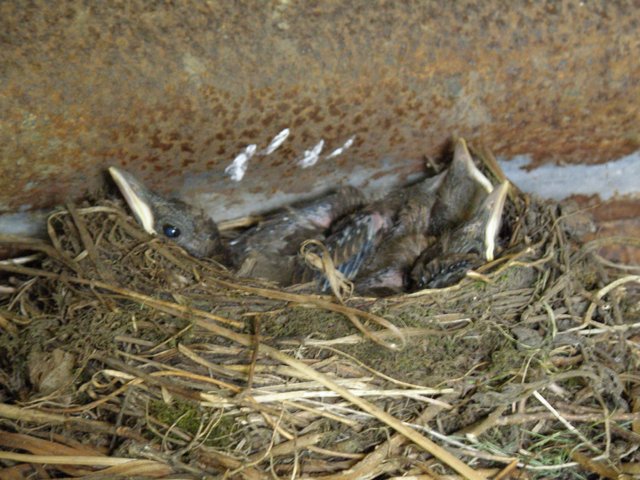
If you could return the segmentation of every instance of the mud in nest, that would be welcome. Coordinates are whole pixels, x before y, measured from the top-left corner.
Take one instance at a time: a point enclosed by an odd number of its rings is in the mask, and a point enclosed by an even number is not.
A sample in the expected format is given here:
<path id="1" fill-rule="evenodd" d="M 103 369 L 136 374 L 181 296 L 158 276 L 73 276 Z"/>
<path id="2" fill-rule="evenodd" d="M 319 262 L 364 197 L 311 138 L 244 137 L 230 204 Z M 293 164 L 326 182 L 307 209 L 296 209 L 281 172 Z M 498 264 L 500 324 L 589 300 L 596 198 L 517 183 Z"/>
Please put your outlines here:
<path id="1" fill-rule="evenodd" d="M 382 299 L 350 298 L 342 304 L 329 296 L 316 295 L 309 284 L 284 289 L 254 280 L 240 279 L 213 262 L 194 259 L 176 247 L 148 238 L 117 203 L 61 210 L 49 219 L 51 243 L 3 237 L 1 241 L 34 251 L 33 255 L 1 263 L 0 338 L 0 478 L 57 477 L 303 478 L 346 479 L 398 477 L 433 478 L 448 472 L 468 478 L 553 478 L 586 478 L 589 471 L 610 478 L 639 471 L 640 407 L 638 269 L 609 263 L 596 254 L 605 242 L 639 243 L 637 239 L 611 239 L 582 244 L 573 239 L 557 207 L 513 192 L 502 234 L 506 249 L 498 258 L 453 287 Z"/>

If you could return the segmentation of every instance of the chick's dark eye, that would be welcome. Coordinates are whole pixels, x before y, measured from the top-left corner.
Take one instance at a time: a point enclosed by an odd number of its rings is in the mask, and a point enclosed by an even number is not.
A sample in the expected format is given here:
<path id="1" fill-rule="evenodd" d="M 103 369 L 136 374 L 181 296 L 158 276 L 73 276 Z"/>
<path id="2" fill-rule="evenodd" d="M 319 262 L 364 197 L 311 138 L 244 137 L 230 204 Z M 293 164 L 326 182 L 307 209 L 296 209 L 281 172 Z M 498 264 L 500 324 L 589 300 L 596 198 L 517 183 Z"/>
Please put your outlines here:
<path id="1" fill-rule="evenodd" d="M 163 231 L 164 235 L 170 238 L 174 238 L 178 237 L 181 233 L 180 229 L 172 225 L 167 224 L 163 226 Z"/>

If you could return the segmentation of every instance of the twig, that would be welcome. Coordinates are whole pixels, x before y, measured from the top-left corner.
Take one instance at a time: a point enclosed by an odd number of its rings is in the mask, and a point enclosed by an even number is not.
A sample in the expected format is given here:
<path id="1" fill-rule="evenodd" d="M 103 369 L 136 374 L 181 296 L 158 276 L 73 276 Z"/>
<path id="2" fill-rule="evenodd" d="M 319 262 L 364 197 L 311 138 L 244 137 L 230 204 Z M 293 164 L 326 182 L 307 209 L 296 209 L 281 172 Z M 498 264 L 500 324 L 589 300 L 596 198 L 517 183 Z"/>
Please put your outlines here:
<path id="1" fill-rule="evenodd" d="M 602 454 L 602 451 L 597 447 L 579 431 L 566 419 L 536 390 L 532 394 L 571 432 L 579 438 L 586 445 L 593 451 L 598 454 Z"/>
<path id="2" fill-rule="evenodd" d="M 128 438 L 143 442 L 146 441 L 144 437 L 127 427 L 117 427 L 110 423 L 77 417 L 68 416 L 36 410 L 32 408 L 22 408 L 2 403 L 0 403 L 0 417 L 18 421 L 29 422 L 44 425 L 64 425 L 65 427 L 87 432 L 96 432 Z"/>
<path id="3" fill-rule="evenodd" d="M 629 275 L 618 279 L 610 283 L 598 291 L 595 296 L 595 300 L 591 302 L 585 314 L 583 321 L 579 326 L 566 330 L 568 332 L 580 330 L 585 328 L 592 322 L 592 318 L 596 308 L 597 308 L 597 302 L 600 300 L 611 291 L 623 284 L 633 282 L 640 283 L 640 275 Z"/>

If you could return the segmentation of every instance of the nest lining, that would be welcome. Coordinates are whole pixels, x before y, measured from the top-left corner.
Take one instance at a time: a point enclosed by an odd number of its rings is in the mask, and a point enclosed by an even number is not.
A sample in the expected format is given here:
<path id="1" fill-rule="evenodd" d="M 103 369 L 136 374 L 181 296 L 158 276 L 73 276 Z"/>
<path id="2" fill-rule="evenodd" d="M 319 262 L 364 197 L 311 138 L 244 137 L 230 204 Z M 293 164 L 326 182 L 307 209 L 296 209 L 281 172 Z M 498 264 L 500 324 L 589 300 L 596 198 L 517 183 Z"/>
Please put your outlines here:
<path id="1" fill-rule="evenodd" d="M 1 262 L 6 293 L 0 304 L 0 324 L 5 332 L 0 340 L 2 444 L 0 474 L 31 469 L 35 475 L 152 477 L 233 478 L 390 478 L 455 472 L 467 478 L 517 474 L 525 478 L 580 477 L 585 470 L 608 476 L 637 468 L 638 409 L 638 276 L 604 262 L 595 253 L 604 240 L 581 245 L 567 234 L 555 207 L 514 192 L 505 231 L 507 248 L 500 257 L 454 287 L 380 299 L 352 297 L 343 303 L 315 294 L 310 285 L 285 288 L 256 280 L 240 279 L 212 261 L 193 259 L 178 248 L 147 237 L 116 203 L 57 211 L 49 220 L 50 243 L 4 237 L 0 240 L 38 252 L 24 261 Z M 632 244 L 638 246 L 635 239 L 612 239 Z"/>

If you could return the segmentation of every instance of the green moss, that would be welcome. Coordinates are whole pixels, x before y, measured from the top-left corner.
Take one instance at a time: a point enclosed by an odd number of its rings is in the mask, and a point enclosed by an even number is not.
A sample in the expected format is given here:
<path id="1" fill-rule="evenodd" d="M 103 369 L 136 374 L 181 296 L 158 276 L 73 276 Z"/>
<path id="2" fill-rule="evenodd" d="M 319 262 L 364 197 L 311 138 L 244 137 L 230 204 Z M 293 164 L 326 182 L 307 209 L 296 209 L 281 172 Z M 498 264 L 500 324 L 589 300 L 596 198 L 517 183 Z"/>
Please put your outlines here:
<path id="1" fill-rule="evenodd" d="M 197 407 L 187 402 L 177 401 L 169 404 L 161 400 L 155 400 L 150 403 L 149 411 L 151 415 L 167 425 L 175 425 L 179 428 L 191 434 L 196 434 L 201 423 L 202 414 Z"/>
<path id="2" fill-rule="evenodd" d="M 217 412 L 207 412 L 195 405 L 182 401 L 176 401 L 170 404 L 160 400 L 152 401 L 149 408 L 150 414 L 167 425 L 174 425 L 183 430 L 191 435 L 202 434 L 202 428 L 206 426 L 210 420 L 210 415 L 217 415 Z M 237 443 L 237 435 L 240 431 L 241 427 L 234 417 L 224 414 L 215 420 L 214 425 L 204 442 L 205 445 L 214 447 L 223 448 Z"/>

